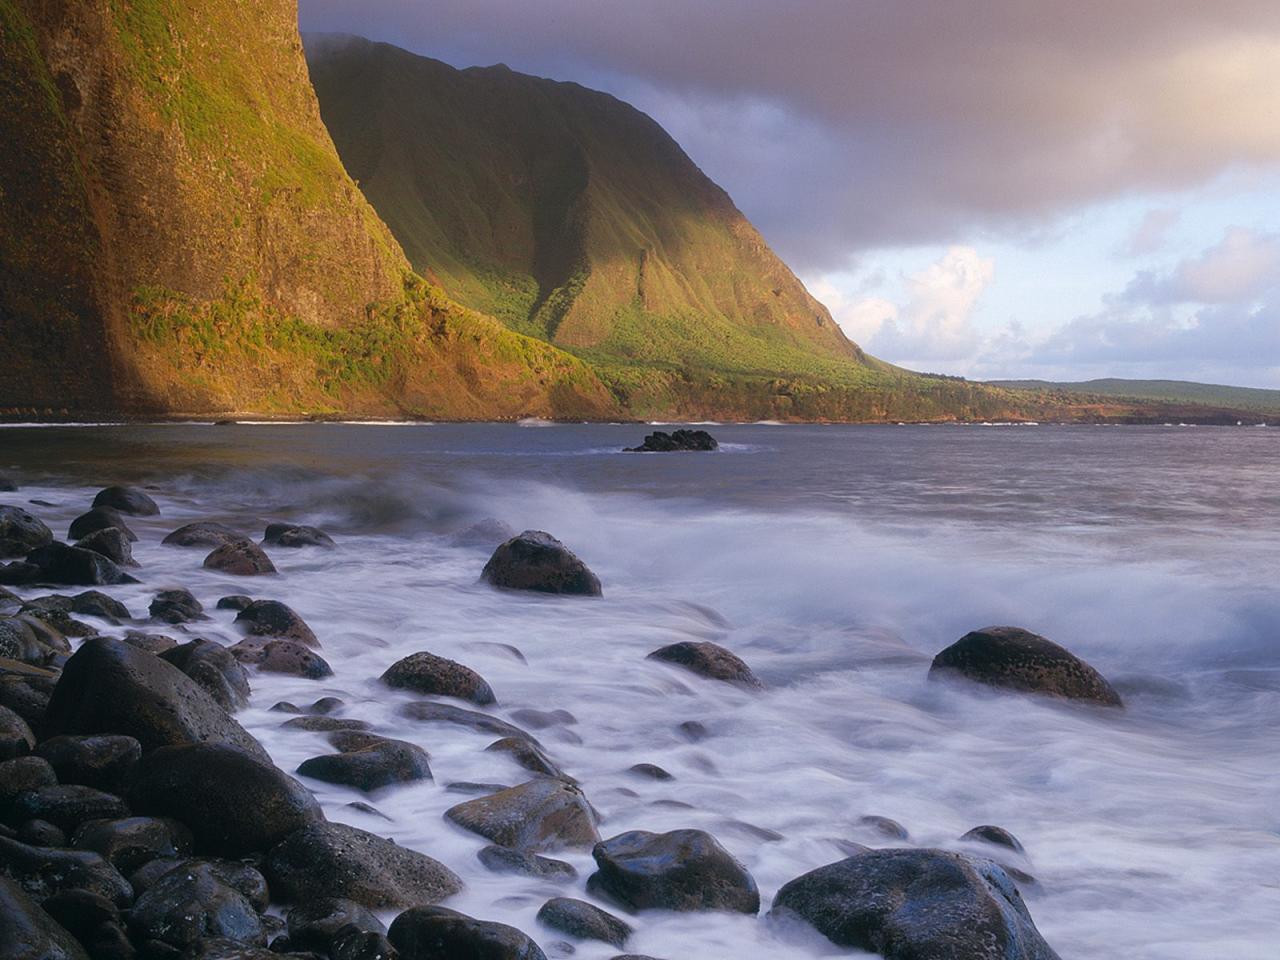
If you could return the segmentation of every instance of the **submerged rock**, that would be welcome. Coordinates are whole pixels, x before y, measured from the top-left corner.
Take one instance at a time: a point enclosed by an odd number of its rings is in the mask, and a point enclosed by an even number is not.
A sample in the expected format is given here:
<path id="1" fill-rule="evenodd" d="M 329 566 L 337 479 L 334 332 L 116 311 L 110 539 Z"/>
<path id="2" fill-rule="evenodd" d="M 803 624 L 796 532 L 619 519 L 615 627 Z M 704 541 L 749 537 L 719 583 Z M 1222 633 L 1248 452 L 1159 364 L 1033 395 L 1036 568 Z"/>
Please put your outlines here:
<path id="1" fill-rule="evenodd" d="M 208 619 L 203 612 L 203 606 L 189 590 L 179 588 L 162 591 L 155 596 L 149 606 L 149 614 L 153 620 L 174 625 Z"/>
<path id="2" fill-rule="evenodd" d="M 417 701 L 405 705 L 399 710 L 400 714 L 410 719 L 431 723 L 442 723 L 467 727 L 475 731 L 507 737 L 518 737 L 533 740 L 530 734 L 509 723 L 491 715 L 458 707 L 454 705 L 432 701 Z"/>
<path id="3" fill-rule="evenodd" d="M 298 767 L 298 774 L 331 783 L 346 785 L 368 792 L 387 786 L 432 779 L 427 753 L 416 745 L 405 741 L 377 738 L 375 742 L 338 753 L 309 758 Z"/>
<path id="4" fill-rule="evenodd" d="M 273 600 L 260 600 L 254 601 L 244 598 L 247 602 L 242 606 L 234 607 L 240 611 L 235 619 L 235 623 L 241 626 L 248 635 L 292 640 L 310 647 L 319 647 L 320 643 L 312 630 L 292 608 L 283 603 Z M 218 602 L 221 607 L 225 601 L 239 598 L 224 598 Z"/>
<path id="5" fill-rule="evenodd" d="M 337 546 L 329 535 L 316 527 L 286 523 L 271 523 L 266 527 L 262 543 L 266 545 L 293 548 L 313 546 L 331 549 Z"/>
<path id="6" fill-rule="evenodd" d="M 495 844 L 484 846 L 476 856 L 486 868 L 495 873 L 506 873 L 523 875 L 547 880 L 568 882 L 577 878 L 578 872 L 570 863 Z"/>
<path id="7" fill-rule="evenodd" d="M 588 879 L 588 890 L 630 910 L 661 909 L 680 911 L 718 910 L 754 914 L 759 910 L 760 900 L 756 883 L 746 868 L 705 831 L 685 829 L 659 834 L 642 831 L 629 831 L 597 844 L 591 852 L 599 870 Z"/>
<path id="8" fill-rule="evenodd" d="M 477 960 L 546 960 L 545 955 L 535 942 L 518 929 L 499 923 L 479 920 L 443 907 L 414 907 L 399 915 L 390 926 L 388 938 L 405 960 L 461 960 L 468 957 Z"/>
<path id="9" fill-rule="evenodd" d="M 277 573 L 275 566 L 258 545 L 247 539 L 240 539 L 227 541 L 213 550 L 203 561 L 203 567 L 238 576 L 268 575 Z"/>
<path id="10" fill-rule="evenodd" d="M 980 825 L 969 830 L 958 839 L 962 841 L 986 843 L 1007 848 L 1020 854 L 1026 853 L 1023 846 L 1013 834 L 1001 827 L 992 825 Z"/>
<path id="11" fill-rule="evenodd" d="M 202 521 L 187 524 L 173 531 L 162 540 L 162 544 L 186 547 L 217 547 L 232 541 L 246 539 L 242 534 L 221 523 Z"/>
<path id="12" fill-rule="evenodd" d="M 958 676 L 991 686 L 1116 707 L 1123 706 L 1119 693 L 1094 668 L 1062 647 L 1043 637 L 1017 627 L 1001 626 L 971 632 L 935 656 L 929 674 L 931 679 L 948 676 Z"/>
<path id="13" fill-rule="evenodd" d="M 527 530 L 500 545 L 486 564 L 481 574 L 481 580 L 499 588 L 525 590 L 559 594 L 602 596 L 600 581 L 583 562 L 558 540 L 546 532 Z"/>
<path id="14" fill-rule="evenodd" d="M 624 448 L 624 452 L 691 452 L 714 451 L 718 449 L 719 444 L 706 430 L 677 429 L 671 433 L 656 431 L 646 436 L 638 447 Z"/>
<path id="15" fill-rule="evenodd" d="M 100 491 L 95 497 L 91 505 L 96 508 L 103 507 L 113 508 L 120 512 L 138 516 L 154 516 L 160 513 L 159 507 L 151 497 L 136 488 L 127 486 L 111 486 Z"/>
<path id="16" fill-rule="evenodd" d="M 447 819 L 498 844 L 529 852 L 588 846 L 599 840 L 594 813 L 578 786 L 557 779 L 538 779 L 455 805 L 444 813 Z"/>
<path id="17" fill-rule="evenodd" d="M 622 949 L 634 929 L 622 920 L 587 902 L 572 898 L 558 897 L 547 901 L 539 910 L 536 916 L 537 921 L 552 929 L 580 939 L 600 941 Z"/>
<path id="18" fill-rule="evenodd" d="M 327 661 L 301 644 L 292 640 L 274 639 L 264 644 L 261 649 L 261 657 L 253 661 L 261 671 L 296 676 L 308 679 L 322 679 L 333 675 L 333 670 Z"/>
<path id="19" fill-rule="evenodd" d="M 773 902 L 772 917 L 799 917 L 837 945 L 870 951 L 890 960 L 1056 960 L 1058 956 L 1039 934 L 1014 884 L 998 865 L 939 850 L 890 849 L 868 851 L 814 870 L 782 886 Z"/>
<path id="20" fill-rule="evenodd" d="M 745 662 L 724 647 L 709 641 L 681 641 L 661 648 L 650 653 L 647 658 L 679 666 L 706 678 L 735 684 L 747 688 L 758 689 L 763 686 Z"/>
<path id="21" fill-rule="evenodd" d="M 490 686 L 479 674 L 467 667 L 452 660 L 422 650 L 398 661 L 385 671 L 381 678 L 384 683 L 395 689 L 405 689 L 424 694 L 453 697 L 469 701 L 481 706 L 495 703 L 495 697 Z"/>

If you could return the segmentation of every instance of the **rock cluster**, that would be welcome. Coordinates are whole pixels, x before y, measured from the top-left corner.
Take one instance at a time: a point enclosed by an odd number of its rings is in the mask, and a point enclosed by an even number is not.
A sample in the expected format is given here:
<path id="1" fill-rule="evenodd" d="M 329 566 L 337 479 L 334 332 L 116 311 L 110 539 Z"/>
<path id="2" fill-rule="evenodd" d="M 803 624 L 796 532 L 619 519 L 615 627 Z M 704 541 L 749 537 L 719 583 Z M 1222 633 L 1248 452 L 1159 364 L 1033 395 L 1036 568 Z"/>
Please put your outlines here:
<path id="1" fill-rule="evenodd" d="M 706 452 L 718 450 L 719 443 L 705 430 L 678 429 L 670 433 L 657 431 L 646 436 L 640 446 L 624 448 L 624 452 Z"/>

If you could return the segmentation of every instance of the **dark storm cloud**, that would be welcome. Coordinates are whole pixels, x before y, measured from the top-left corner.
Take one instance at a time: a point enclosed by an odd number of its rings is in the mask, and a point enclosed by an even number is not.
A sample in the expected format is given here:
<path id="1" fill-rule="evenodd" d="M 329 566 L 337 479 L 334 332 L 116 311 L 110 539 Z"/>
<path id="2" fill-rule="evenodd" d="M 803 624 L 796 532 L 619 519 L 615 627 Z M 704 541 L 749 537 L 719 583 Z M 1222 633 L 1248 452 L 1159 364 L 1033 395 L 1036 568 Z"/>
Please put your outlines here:
<path id="1" fill-rule="evenodd" d="M 1021 0 L 649 0 L 626 3 L 584 0 L 302 0 L 303 28 L 347 31 L 384 39 L 460 65 L 504 61 L 516 68 L 604 87 L 652 113 L 790 257 L 806 268 L 830 266 L 861 248 L 911 241 L 948 241 L 977 229 L 1028 228 L 1074 206 L 1134 191 L 1190 187 L 1235 164 L 1272 164 L 1280 160 L 1280 5 L 1271 0 L 1078 0 L 1068 3 Z"/>

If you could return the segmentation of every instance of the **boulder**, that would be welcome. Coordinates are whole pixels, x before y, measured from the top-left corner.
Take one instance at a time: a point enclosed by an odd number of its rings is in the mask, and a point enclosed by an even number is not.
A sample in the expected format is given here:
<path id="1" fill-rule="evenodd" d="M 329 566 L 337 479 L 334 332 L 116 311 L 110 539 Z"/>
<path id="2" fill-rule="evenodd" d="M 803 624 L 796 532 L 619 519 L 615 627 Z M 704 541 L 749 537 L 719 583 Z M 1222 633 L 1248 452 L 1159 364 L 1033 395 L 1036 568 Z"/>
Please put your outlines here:
<path id="1" fill-rule="evenodd" d="M 139 650 L 158 655 L 177 646 L 177 641 L 168 635 L 148 633 L 136 630 L 127 630 L 122 638 L 123 642 Z"/>
<path id="2" fill-rule="evenodd" d="M 599 869 L 588 880 L 588 891 L 618 904 L 628 910 L 661 909 L 680 911 L 718 910 L 754 914 L 759 910 L 760 900 L 756 883 L 748 871 L 707 832 L 687 829 L 658 834 L 642 831 L 630 831 L 596 844 L 591 853 Z"/>
<path id="3" fill-rule="evenodd" d="M 245 595 L 229 595 L 220 598 L 216 603 L 216 609 L 228 609 L 238 611 L 242 611 L 253 603 L 252 598 Z"/>
<path id="4" fill-rule="evenodd" d="M 148 609 L 152 620 L 174 625 L 208 619 L 203 612 L 203 606 L 188 589 L 170 589 L 162 591 L 155 596 Z"/>
<path id="5" fill-rule="evenodd" d="M 483 847 L 476 856 L 486 868 L 495 873 L 517 874 L 550 881 L 571 882 L 577 878 L 578 872 L 570 863 L 494 844 Z"/>
<path id="6" fill-rule="evenodd" d="M 69 835 L 75 828 L 89 820 L 123 818 L 129 815 L 128 808 L 121 797 L 81 785 L 62 784 L 41 787 L 19 794 L 10 804 L 9 818 L 13 822 L 40 819 L 53 824 Z"/>
<path id="7" fill-rule="evenodd" d="M 267 939 L 266 931 L 252 903 L 240 892 L 225 882 L 210 864 L 195 863 L 169 871 L 139 896 L 129 915 L 129 928 L 135 939 L 141 942 L 156 941 L 182 951 L 203 939 L 223 937 L 245 944 L 265 946 Z"/>
<path id="8" fill-rule="evenodd" d="M 327 782 L 349 786 L 368 792 L 392 785 L 432 779 L 427 753 L 416 745 L 404 741 L 378 738 L 375 742 L 339 753 L 313 757 L 303 762 L 297 769 L 298 774 Z"/>
<path id="9" fill-rule="evenodd" d="M 527 530 L 501 544 L 495 551 L 481 572 L 481 580 L 499 588 L 561 594 L 602 596 L 601 582 L 583 562 L 558 540 L 546 532 Z"/>
<path id="10" fill-rule="evenodd" d="M 45 731 L 47 735 L 112 733 L 132 736 L 141 743 L 144 751 L 168 745 L 210 742 L 234 745 L 265 761 L 268 757 L 260 745 L 199 685 L 171 663 L 114 638 L 98 637 L 88 639 L 66 663 L 49 704 L 45 719 Z"/>
<path id="11" fill-rule="evenodd" d="M 1058 956 L 1041 937 L 1015 885 L 998 865 L 941 850 L 919 849 L 870 850 L 810 872 L 783 885 L 773 902 L 772 917 L 802 919 L 837 945 L 874 952 L 889 960 L 1016 960 L 1058 960 Z"/>
<path id="12" fill-rule="evenodd" d="M 270 850 L 263 866 L 274 897 L 287 902 L 308 901 L 323 897 L 344 898 L 371 909 L 402 908 L 418 904 L 433 903 L 460 892 L 463 882 L 450 870 L 428 856 L 351 826 L 317 821 L 298 830 Z"/>
<path id="13" fill-rule="evenodd" d="M 308 679 L 322 679 L 333 675 L 333 671 L 327 661 L 301 644 L 291 640 L 272 640 L 261 646 L 260 657 L 256 661 L 258 668 L 263 671 L 300 677 Z"/>
<path id="14" fill-rule="evenodd" d="M 160 513 L 159 507 L 151 497 L 136 488 L 127 486 L 111 486 L 100 491 L 95 497 L 91 505 L 96 508 L 103 507 L 113 508 L 119 512 L 137 516 L 154 516 Z"/>
<path id="15" fill-rule="evenodd" d="M 275 574 L 277 570 L 269 558 L 258 545 L 247 539 L 230 540 L 214 549 L 203 561 L 203 567 L 225 573 L 240 576 L 249 576 Z"/>
<path id="16" fill-rule="evenodd" d="M 5 761 L 0 763 L 0 822 L 9 822 L 14 801 L 19 796 L 29 791 L 56 785 L 57 779 L 55 772 L 48 762 L 38 756 L 28 755 Z"/>
<path id="17" fill-rule="evenodd" d="M 200 743 L 154 749 L 140 761 L 128 798 L 138 814 L 175 818 L 192 828 L 197 852 L 236 858 L 270 848 L 290 834 L 323 816 L 316 800 L 303 786 L 271 764 L 237 747 L 214 743 Z"/>
<path id="18" fill-rule="evenodd" d="M 266 879 L 261 873 L 247 862 L 212 858 L 158 858 L 148 862 L 133 873 L 130 878 L 138 897 L 174 870 L 189 870 L 197 866 L 206 866 L 219 881 L 240 893 L 260 914 L 267 909 L 270 897 Z"/>
<path id="19" fill-rule="evenodd" d="M 55 895 L 42 903 L 43 909 L 81 944 L 95 960 L 133 960 L 137 953 L 130 941 L 120 911 L 114 903 L 98 895 L 84 891 L 70 890 Z"/>
<path id="20" fill-rule="evenodd" d="M 312 732 L 361 731 L 370 729 L 371 725 L 366 721 L 353 718 L 340 718 L 321 715 L 297 717 L 282 724 L 282 728 L 304 730 Z"/>
<path id="21" fill-rule="evenodd" d="M 308 900 L 291 908 L 287 915 L 287 925 L 290 948 L 296 950 L 311 950 L 327 955 L 333 942 L 350 927 L 359 932 L 382 934 L 387 932 L 383 923 L 366 908 L 352 901 L 341 898 L 322 897 Z"/>
<path id="22" fill-rule="evenodd" d="M 0 836 L 0 877 L 8 877 L 39 902 L 65 890 L 82 890 L 99 895 L 120 907 L 126 907 L 133 901 L 133 891 L 129 883 L 99 854 L 87 851 L 56 849 L 32 846 Z"/>
<path id="23" fill-rule="evenodd" d="M 67 847 L 67 837 L 65 832 L 54 824 L 44 820 L 33 819 L 22 822 L 17 828 L 15 839 L 26 844 L 43 847 Z"/>
<path id="24" fill-rule="evenodd" d="M 559 897 L 548 900 L 539 910 L 536 916 L 537 921 L 552 929 L 579 939 L 601 941 L 621 949 L 633 932 L 633 928 L 622 920 L 587 902 L 578 899 Z"/>
<path id="25" fill-rule="evenodd" d="M 0 558 L 25 556 L 33 550 L 53 542 L 53 532 L 39 519 L 21 508 L 9 505 L 0 505 Z"/>
<path id="26" fill-rule="evenodd" d="M 650 763 L 639 763 L 631 766 L 627 772 L 643 779 L 657 781 L 671 781 L 675 779 L 672 774 L 660 766 Z"/>
<path id="27" fill-rule="evenodd" d="M 0 657 L 28 663 L 43 664 L 54 652 L 40 641 L 30 623 L 18 617 L 0 618 Z"/>
<path id="28" fill-rule="evenodd" d="M 10 709 L 35 728 L 42 727 L 47 706 L 58 679 L 58 672 L 21 661 L 0 657 L 0 704 Z"/>
<path id="29" fill-rule="evenodd" d="M 658 649 L 648 655 L 647 659 L 673 664 L 706 678 L 730 683 L 750 689 L 758 689 L 762 687 L 761 683 L 744 661 L 725 648 L 710 641 L 681 641 Z"/>
<path id="30" fill-rule="evenodd" d="M 405 689 L 424 694 L 453 697 L 469 701 L 478 705 L 487 705 L 496 702 L 491 687 L 479 674 L 467 667 L 452 660 L 423 651 L 409 655 L 397 662 L 385 671 L 381 678 L 384 683 L 395 689 Z"/>
<path id="31" fill-rule="evenodd" d="M 958 840 L 977 843 L 985 843 L 1003 847 L 1021 854 L 1025 853 L 1023 846 L 1013 834 L 1001 827 L 992 825 L 981 825 L 971 829 L 961 836 Z"/>
<path id="32" fill-rule="evenodd" d="M 111 560 L 97 552 L 55 542 L 36 549 L 27 555 L 26 562 L 38 568 L 37 580 L 51 583 L 86 586 L 114 585 L 139 582 L 136 578 L 127 573 Z"/>
<path id="33" fill-rule="evenodd" d="M 858 824 L 867 830 L 889 839 L 897 841 L 906 841 L 910 838 L 907 829 L 897 821 L 887 817 L 876 815 L 865 815 L 858 818 Z"/>
<path id="34" fill-rule="evenodd" d="M 68 611 L 81 615 L 98 617 L 112 621 L 119 621 L 131 619 L 132 615 L 128 608 L 121 602 L 106 594 L 94 589 L 77 594 L 69 599 Z"/>
<path id="35" fill-rule="evenodd" d="M 98 553 L 120 566 L 135 567 L 139 565 L 133 558 L 131 542 L 126 534 L 118 528 L 108 527 L 94 532 L 75 542 L 74 547 Z"/>
<path id="36" fill-rule="evenodd" d="M 580 789 L 575 785 L 556 779 L 538 779 L 455 805 L 445 812 L 445 817 L 463 828 L 485 837 L 494 843 L 528 852 L 546 851 L 569 847 L 583 847 L 597 843 L 596 816 Z"/>
<path id="37" fill-rule="evenodd" d="M 528 733 L 513 725 L 496 717 L 476 711 L 468 710 L 449 704 L 430 701 L 415 701 L 403 706 L 399 711 L 402 716 L 422 722 L 463 726 L 478 732 L 506 737 L 522 737 L 528 739 L 533 739 Z"/>
<path id="38" fill-rule="evenodd" d="M 1103 676 L 1091 666 L 1052 641 L 1017 627 L 1001 626 L 970 632 L 935 657 L 929 672 L 930 679 L 956 676 L 995 687 L 1114 707 L 1123 706 L 1119 695 Z"/>
<path id="39" fill-rule="evenodd" d="M 395 947 L 385 935 L 372 932 L 351 931 L 344 932 L 337 936 L 331 945 L 329 954 L 330 960 L 398 960 L 399 954 Z"/>
<path id="40" fill-rule="evenodd" d="M 535 942 L 518 929 L 499 923 L 479 920 L 446 908 L 418 906 L 405 911 L 393 921 L 387 937 L 400 953 L 403 960 L 541 960 L 546 960 L 545 955 Z"/>
<path id="41" fill-rule="evenodd" d="M 214 642 L 198 638 L 188 643 L 175 646 L 158 654 L 160 658 L 172 664 L 198 684 L 226 711 L 233 712 L 248 704 L 251 691 L 248 676 L 244 668 L 228 648 Z"/>
<path id="42" fill-rule="evenodd" d="M 624 448 L 624 452 L 710 452 L 718 449 L 718 442 L 705 430 L 678 429 L 670 433 L 658 430 L 646 436 L 638 447 Z"/>
<path id="43" fill-rule="evenodd" d="M 0 565 L 0 585 L 24 585 L 37 583 L 41 578 L 41 571 L 37 564 L 22 560 Z"/>
<path id="44" fill-rule="evenodd" d="M 0 706 L 0 762 L 24 756 L 30 753 L 36 746 L 35 736 L 27 722 L 18 714 L 7 707 Z"/>
<path id="45" fill-rule="evenodd" d="M 293 609 L 283 603 L 273 600 L 250 601 L 243 606 L 235 619 L 235 623 L 241 626 L 248 635 L 292 640 L 309 647 L 320 647 L 320 643 L 311 629 Z M 219 601 L 220 607 L 224 601 Z"/>
<path id="46" fill-rule="evenodd" d="M 519 766 L 533 773 L 545 776 L 572 780 L 547 755 L 541 748 L 526 737 L 506 737 L 492 743 L 486 748 L 486 752 L 503 753 L 509 755 Z"/>
<path id="47" fill-rule="evenodd" d="M 162 544 L 185 547 L 218 547 L 229 542 L 246 539 L 242 534 L 222 524 L 214 522 L 201 521 L 187 524 L 173 531 L 162 540 Z"/>
<path id="48" fill-rule="evenodd" d="M 118 510 L 110 507 L 96 507 L 74 519 L 68 530 L 68 539 L 80 540 L 97 531 L 110 528 L 117 528 L 132 542 L 137 542 L 137 536 L 128 526 Z"/>
<path id="49" fill-rule="evenodd" d="M 102 819 L 86 821 L 77 827 L 71 839 L 71 846 L 76 849 L 89 850 L 100 854 L 123 875 L 128 876 L 146 863 L 159 858 L 185 857 L 192 852 L 192 838 L 190 830 L 176 820 L 150 817 L 130 817 L 122 819 Z"/>
<path id="50" fill-rule="evenodd" d="M 77 940 L 34 901 L 20 885 L 10 878 L 0 873 L 0 947 L 0 955 L 6 960 L 89 960 L 89 956 Z"/>
<path id="51" fill-rule="evenodd" d="M 329 535 L 316 527 L 277 522 L 270 524 L 266 527 L 262 544 L 290 548 L 298 548 L 312 546 L 331 549 L 337 546 Z"/>

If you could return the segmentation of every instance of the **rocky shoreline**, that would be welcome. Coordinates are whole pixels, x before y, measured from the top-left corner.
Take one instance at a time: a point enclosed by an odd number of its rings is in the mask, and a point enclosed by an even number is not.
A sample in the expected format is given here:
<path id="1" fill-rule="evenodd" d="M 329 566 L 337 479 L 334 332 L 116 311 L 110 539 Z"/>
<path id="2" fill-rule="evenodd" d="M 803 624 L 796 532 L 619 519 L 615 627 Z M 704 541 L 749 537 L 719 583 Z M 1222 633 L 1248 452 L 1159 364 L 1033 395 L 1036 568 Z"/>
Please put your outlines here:
<path id="1" fill-rule="evenodd" d="M 401 714 L 440 730 L 481 731 L 495 737 L 486 750 L 507 754 L 528 776 L 518 784 L 447 784 L 465 798 L 447 810 L 439 830 L 463 829 L 486 843 L 475 855 L 487 870 L 537 878 L 569 895 L 548 897 L 528 931 L 442 907 L 465 883 L 450 865 L 356 827 L 330 821 L 300 778 L 348 787 L 370 798 L 351 803 L 376 814 L 377 791 L 432 781 L 431 758 L 419 743 L 385 736 L 336 698 L 275 704 L 284 729 L 323 735 L 332 749 L 286 772 L 236 719 L 260 673 L 316 680 L 332 674 L 315 631 L 282 601 L 252 598 L 253 586 L 277 575 L 268 551 L 343 549 L 323 529 L 272 523 L 258 542 L 219 522 L 187 523 L 163 538 L 171 548 L 206 551 L 204 566 L 243 579 L 249 592 L 214 598 L 173 587 L 155 592 L 146 616 L 135 616 L 109 590 L 147 576 L 132 558 L 130 517 L 158 517 L 161 507 L 142 489 L 109 486 L 71 523 L 66 544 L 12 496 L 0 511 L 0 699 L 0 959 L 257 960 L 285 956 L 341 960 L 478 958 L 520 960 L 568 956 L 592 941 L 623 950 L 651 911 L 742 913 L 777 927 L 894 959 L 1053 960 L 1057 955 L 1038 934 L 1018 887 L 1036 884 L 1020 841 L 999 826 L 979 825 L 960 838 L 985 855 L 910 846 L 906 830 L 888 818 L 863 818 L 890 845 L 876 848 L 845 841 L 846 858 L 795 877 L 766 905 L 749 870 L 705 829 L 632 830 L 606 837 L 587 791 L 536 735 L 573 719 L 554 702 L 500 716 L 494 687 L 467 665 L 424 649 L 385 665 L 380 684 L 422 698 L 403 704 Z M 1123 709 L 1119 695 L 1097 671 L 1053 642 L 1017 628 L 991 627 L 969 633 L 934 658 L 929 678 L 1079 703 L 1082 709 Z M 589 603 L 608 587 L 563 544 L 542 530 L 509 535 L 491 526 L 475 532 L 493 543 L 492 557 L 475 576 L 494 589 L 566 596 L 564 604 Z M 765 686 L 740 656 L 712 641 L 678 641 L 648 654 L 680 675 L 753 693 Z M 231 646 L 197 636 L 208 606 L 233 612 L 243 639 Z M 557 852 L 589 850 L 596 868 L 585 878 Z M 672 775 L 656 764 L 637 764 L 634 776 L 669 781 Z M 690 721 L 687 738 L 705 734 Z"/>

